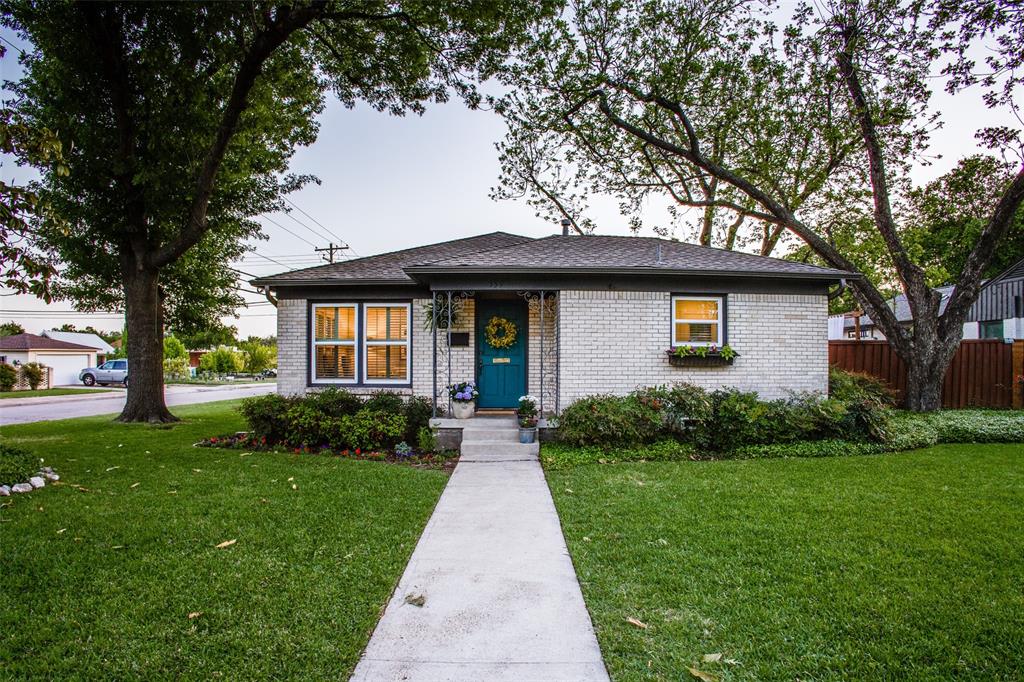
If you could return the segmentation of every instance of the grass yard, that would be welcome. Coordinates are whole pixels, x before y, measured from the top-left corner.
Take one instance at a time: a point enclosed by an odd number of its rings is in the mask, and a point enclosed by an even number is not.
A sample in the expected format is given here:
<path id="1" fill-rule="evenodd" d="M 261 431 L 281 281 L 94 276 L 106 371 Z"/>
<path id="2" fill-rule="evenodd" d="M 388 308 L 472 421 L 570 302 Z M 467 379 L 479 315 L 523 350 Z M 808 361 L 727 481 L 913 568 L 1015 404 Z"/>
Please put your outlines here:
<path id="1" fill-rule="evenodd" d="M 113 424 L 107 416 L 2 428 L 3 440 L 38 452 L 61 476 L 60 484 L 0 501 L 0 677 L 126 679 L 346 678 L 354 666 L 446 482 L 443 471 L 304 455 L 255 453 L 190 447 L 201 438 L 242 428 L 235 401 L 173 408 L 186 422 L 170 428 Z"/>
<path id="2" fill-rule="evenodd" d="M 608 668 L 615 680 L 692 679 L 689 667 L 723 680 L 1020 679 L 1024 655 L 1024 445 L 947 445 L 902 454 L 841 458 L 588 465 L 546 472 Z M 704 661 L 707 654 L 721 654 L 721 661 Z M 627 623 L 627 617 L 641 621 L 647 629 Z"/>
<path id="3" fill-rule="evenodd" d="M 15 399 L 55 396 L 78 395 L 92 393 L 102 393 L 111 392 L 111 389 L 89 389 L 67 388 L 52 388 L 50 389 L 27 390 L 17 391 L 6 391 L 0 392 L 0 399 L 6 399 L 17 398 Z"/>

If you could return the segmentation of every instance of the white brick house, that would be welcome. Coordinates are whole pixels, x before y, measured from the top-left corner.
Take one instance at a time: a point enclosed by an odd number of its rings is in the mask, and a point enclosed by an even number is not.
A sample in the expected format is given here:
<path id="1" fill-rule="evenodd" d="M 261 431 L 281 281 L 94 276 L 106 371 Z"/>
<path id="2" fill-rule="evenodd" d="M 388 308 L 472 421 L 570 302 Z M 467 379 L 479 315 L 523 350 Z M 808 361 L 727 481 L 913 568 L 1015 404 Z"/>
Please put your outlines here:
<path id="1" fill-rule="evenodd" d="M 534 239 L 500 232 L 254 279 L 253 285 L 271 289 L 278 298 L 278 391 L 293 395 L 333 385 L 364 394 L 384 389 L 436 398 L 439 414 L 449 406 L 444 387 L 455 381 L 476 380 L 480 389 L 479 409 L 514 407 L 520 394 L 529 392 L 542 399 L 544 414 L 553 414 L 580 397 L 598 393 L 624 394 L 637 387 L 687 381 L 711 388 L 734 386 L 772 399 L 793 392 L 827 390 L 827 301 L 829 288 L 854 275 L 842 271 L 655 238 L 565 235 Z"/>

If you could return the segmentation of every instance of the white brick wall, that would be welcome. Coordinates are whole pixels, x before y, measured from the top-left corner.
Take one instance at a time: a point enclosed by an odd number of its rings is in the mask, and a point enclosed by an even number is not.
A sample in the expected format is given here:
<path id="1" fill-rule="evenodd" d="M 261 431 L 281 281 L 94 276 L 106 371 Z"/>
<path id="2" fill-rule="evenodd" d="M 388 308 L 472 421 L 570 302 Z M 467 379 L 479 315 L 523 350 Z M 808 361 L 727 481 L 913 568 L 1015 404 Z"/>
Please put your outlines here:
<path id="1" fill-rule="evenodd" d="M 756 391 L 764 398 L 786 397 L 788 391 L 827 391 L 827 296 L 821 295 L 763 294 L 729 294 L 727 298 L 728 344 L 740 354 L 731 366 L 692 368 L 671 366 L 664 351 L 670 346 L 671 294 L 661 292 L 562 291 L 561 297 L 561 341 L 560 406 L 564 408 L 578 398 L 597 393 L 625 394 L 637 387 L 686 381 L 711 389 L 727 386 Z"/>
<path id="2" fill-rule="evenodd" d="M 731 366 L 699 368 L 671 367 L 664 351 L 670 344 L 671 297 L 668 292 L 563 291 L 560 295 L 560 406 L 564 407 L 580 397 L 597 393 L 627 393 L 636 387 L 685 381 L 711 388 L 727 386 L 756 391 L 766 398 L 786 397 L 788 391 L 827 391 L 827 298 L 823 295 L 729 293 L 727 306 L 728 342 L 740 355 Z M 280 299 L 278 307 L 278 392 L 286 395 L 307 391 L 307 301 Z M 394 390 L 430 397 L 432 383 L 431 332 L 424 328 L 424 306 L 430 299 L 415 299 L 412 310 L 412 389 Z M 474 302 L 465 300 L 454 331 L 469 333 L 469 346 L 452 348 L 452 381 L 472 379 L 475 375 Z M 540 397 L 540 367 L 539 309 L 534 302 L 529 310 L 529 392 Z M 447 361 L 444 332 L 438 332 L 438 379 L 439 405 L 446 405 Z M 555 342 L 555 316 L 545 311 L 545 345 Z M 554 409 L 554 383 L 548 381 L 544 397 L 546 410 Z M 549 350 L 544 373 L 555 372 L 555 355 Z M 359 393 L 373 392 L 376 388 L 351 388 Z"/>

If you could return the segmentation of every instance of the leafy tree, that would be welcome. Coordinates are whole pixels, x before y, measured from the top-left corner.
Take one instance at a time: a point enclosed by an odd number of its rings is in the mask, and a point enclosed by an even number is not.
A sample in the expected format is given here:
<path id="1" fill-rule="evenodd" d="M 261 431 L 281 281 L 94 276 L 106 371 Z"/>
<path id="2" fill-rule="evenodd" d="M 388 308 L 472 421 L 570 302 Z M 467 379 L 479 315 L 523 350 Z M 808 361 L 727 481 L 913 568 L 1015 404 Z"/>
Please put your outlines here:
<path id="1" fill-rule="evenodd" d="M 17 111 L 31 125 L 60 131 L 62 139 L 73 140 L 66 177 L 43 168 L 43 194 L 72 226 L 67 232 L 41 229 L 39 242 L 57 251 L 63 263 L 58 293 L 85 307 L 123 307 L 132 339 L 128 352 L 133 371 L 122 421 L 172 421 L 163 399 L 162 336 L 165 325 L 186 333 L 202 328 L 241 301 L 234 293 L 235 275 L 225 264 L 244 251 L 243 240 L 261 235 L 252 215 L 283 208 L 281 197 L 310 179 L 284 175 L 295 146 L 313 143 L 326 90 L 331 89 L 350 108 L 358 100 L 394 114 L 423 111 L 426 102 L 447 100 L 452 89 L 474 105 L 479 101 L 470 77 L 492 75 L 530 22 L 551 3 L 471 1 L 458 3 L 321 0 L 241 3 L 58 3 L 6 0 L 2 24 L 17 30 L 34 45 L 25 58 L 26 76 L 12 87 L 19 97 Z"/>
<path id="2" fill-rule="evenodd" d="M 251 374 L 258 374 L 271 367 L 276 365 L 276 346 L 266 345 L 260 342 L 247 341 L 239 345 L 243 355 L 244 371 Z"/>
<path id="3" fill-rule="evenodd" d="M 200 359 L 200 370 L 218 374 L 232 374 L 244 370 L 244 360 L 241 353 L 237 352 L 226 346 L 221 346 L 204 354 Z"/>
<path id="4" fill-rule="evenodd" d="M 12 365 L 5 363 L 0 363 L 0 391 L 5 392 L 12 391 L 17 381 L 18 376 L 17 371 Z"/>
<path id="5" fill-rule="evenodd" d="M 180 339 L 189 350 L 203 350 L 215 348 L 221 345 L 234 346 L 237 342 L 237 328 L 233 326 L 228 326 L 218 323 L 190 333 L 185 333 L 175 330 L 175 336 Z"/>
<path id="6" fill-rule="evenodd" d="M 42 200 L 33 188 L 8 184 L 0 179 L 0 261 L 3 265 L 0 281 L 5 286 L 19 293 L 32 293 L 49 302 L 51 296 L 49 281 L 55 270 L 48 254 L 34 247 L 32 238 L 34 229 L 31 223 L 45 223 L 52 229 L 65 229 L 64 223 L 54 216 L 48 203 Z M 26 123 L 20 116 L 5 105 L 0 111 L 0 151 L 20 163 L 49 168 L 56 175 L 67 175 L 68 167 L 64 164 L 61 141 L 53 131 L 46 127 Z M 5 58 L 6 48 L 0 45 L 0 62 Z"/>
<path id="7" fill-rule="evenodd" d="M 6 336 L 26 333 L 25 332 L 25 328 L 21 325 L 13 321 L 0 323 L 0 336 Z"/>
<path id="8" fill-rule="evenodd" d="M 184 343 L 174 336 L 166 336 L 163 342 L 163 354 L 165 359 L 188 359 L 189 355 Z"/>
<path id="9" fill-rule="evenodd" d="M 1016 169 L 1008 162 L 988 155 L 975 155 L 960 160 L 956 167 L 938 179 L 910 192 L 906 213 L 908 226 L 905 236 L 906 247 L 925 271 L 929 283 L 935 286 L 957 281 L 961 277 L 973 247 L 978 241 L 1002 192 L 1012 181 Z M 998 248 L 981 272 L 986 279 L 997 275 L 1024 257 L 1024 211 L 1017 210 Z"/>
<path id="10" fill-rule="evenodd" d="M 982 273 L 989 267 L 1024 198 L 1024 167 L 998 186 L 976 240 L 970 244 L 951 299 L 943 314 L 924 268 L 913 259 L 897 209 L 910 190 L 910 166 L 925 153 L 938 114 L 928 107 L 933 72 L 944 72 L 949 93 L 977 85 L 990 107 L 1015 107 L 1013 95 L 1024 80 L 1020 47 L 1024 42 L 1024 14 L 1017 3 L 891 0 L 844 0 L 823 4 L 800 3 L 781 34 L 762 5 L 738 0 L 579 0 L 565 16 L 538 29 L 504 77 L 513 94 L 496 103 L 510 123 L 509 159 L 520 154 L 517 135 L 563 155 L 578 175 L 573 187 L 607 187 L 604 178 L 623 174 L 671 195 L 679 206 L 701 211 L 709 208 L 790 233 L 831 266 L 858 274 L 848 279 L 853 297 L 881 329 L 908 366 L 908 407 L 922 411 L 939 407 L 942 378 L 960 339 L 964 317 L 978 294 Z M 862 277 L 856 260 L 826 228 L 835 206 L 855 207 L 855 216 L 870 216 L 870 230 L 884 247 L 883 279 L 891 275 L 908 297 L 914 320 L 910 330 L 900 326 L 876 278 Z M 1020 130 L 995 126 L 980 131 L 979 138 L 999 153 L 1024 159 Z M 987 75 L 979 76 L 970 55 L 985 53 Z"/>

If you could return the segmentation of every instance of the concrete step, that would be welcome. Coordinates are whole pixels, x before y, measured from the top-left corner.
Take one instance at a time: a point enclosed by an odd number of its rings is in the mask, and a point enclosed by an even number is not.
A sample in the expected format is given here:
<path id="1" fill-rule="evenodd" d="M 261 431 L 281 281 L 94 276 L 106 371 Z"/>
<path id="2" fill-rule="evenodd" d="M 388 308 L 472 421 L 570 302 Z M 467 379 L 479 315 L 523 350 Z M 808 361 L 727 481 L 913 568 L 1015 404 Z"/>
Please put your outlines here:
<path id="1" fill-rule="evenodd" d="M 535 442 L 527 444 L 505 441 L 467 441 L 463 440 L 460 450 L 461 458 L 471 460 L 476 458 L 495 459 L 537 458 L 539 454 L 539 444 Z"/>
<path id="2" fill-rule="evenodd" d="M 498 441 L 509 442 L 518 442 L 518 427 L 514 428 L 486 428 L 474 427 L 463 429 L 462 435 L 462 442 Z"/>

